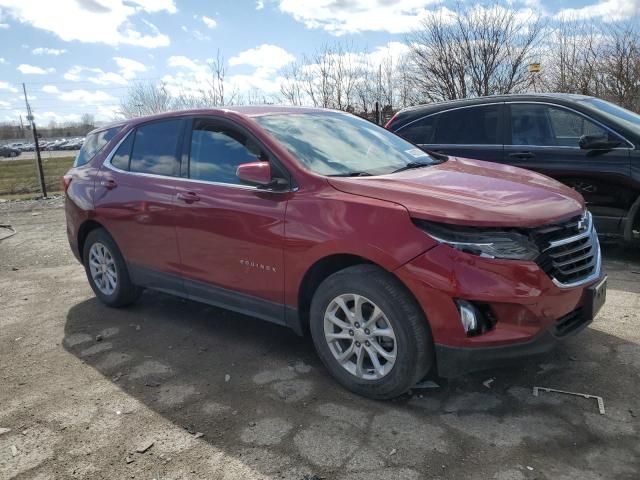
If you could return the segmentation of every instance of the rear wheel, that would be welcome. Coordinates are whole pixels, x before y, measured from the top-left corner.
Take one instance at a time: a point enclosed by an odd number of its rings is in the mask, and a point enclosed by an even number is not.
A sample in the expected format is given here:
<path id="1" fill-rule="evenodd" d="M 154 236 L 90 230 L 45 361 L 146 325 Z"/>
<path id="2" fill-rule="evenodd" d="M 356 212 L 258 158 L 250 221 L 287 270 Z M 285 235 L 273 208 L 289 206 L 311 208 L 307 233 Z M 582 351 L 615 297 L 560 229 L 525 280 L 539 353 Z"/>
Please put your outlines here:
<path id="1" fill-rule="evenodd" d="M 96 296 L 106 305 L 114 307 L 120 307 L 128 305 L 136 301 L 142 293 L 142 289 L 132 283 L 124 260 L 116 244 L 109 234 L 104 229 L 100 228 L 90 231 L 84 244 L 83 261 L 89 282 Z"/>
<path id="2" fill-rule="evenodd" d="M 345 269 L 330 276 L 319 286 L 312 300 L 310 315 L 310 328 L 315 346 L 321 359 L 332 375 L 346 388 L 361 395 L 378 399 L 393 398 L 405 392 L 426 375 L 433 363 L 433 346 L 426 320 L 419 306 L 397 279 L 387 272 L 373 265 L 360 265 Z"/>

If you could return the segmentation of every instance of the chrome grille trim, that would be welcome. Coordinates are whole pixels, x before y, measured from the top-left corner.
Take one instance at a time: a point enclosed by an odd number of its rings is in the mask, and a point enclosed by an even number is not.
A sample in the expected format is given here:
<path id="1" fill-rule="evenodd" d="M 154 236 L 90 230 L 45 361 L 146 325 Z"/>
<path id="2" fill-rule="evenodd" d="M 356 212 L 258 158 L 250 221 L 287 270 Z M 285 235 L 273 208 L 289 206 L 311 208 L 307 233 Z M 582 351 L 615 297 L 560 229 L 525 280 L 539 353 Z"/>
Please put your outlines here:
<path id="1" fill-rule="evenodd" d="M 601 255 L 599 241 L 593 223 L 591 214 L 587 212 L 581 219 L 585 223 L 584 231 L 565 238 L 558 239 L 548 242 L 546 246 L 541 253 L 549 259 L 549 268 L 548 273 L 556 286 L 563 288 L 572 288 L 580 286 L 599 278 L 601 271 Z M 575 228 L 581 222 L 571 221 L 557 228 L 570 229 Z M 554 230 L 545 228 L 541 231 L 545 234 Z M 562 279 L 567 277 L 575 277 L 570 280 Z"/>

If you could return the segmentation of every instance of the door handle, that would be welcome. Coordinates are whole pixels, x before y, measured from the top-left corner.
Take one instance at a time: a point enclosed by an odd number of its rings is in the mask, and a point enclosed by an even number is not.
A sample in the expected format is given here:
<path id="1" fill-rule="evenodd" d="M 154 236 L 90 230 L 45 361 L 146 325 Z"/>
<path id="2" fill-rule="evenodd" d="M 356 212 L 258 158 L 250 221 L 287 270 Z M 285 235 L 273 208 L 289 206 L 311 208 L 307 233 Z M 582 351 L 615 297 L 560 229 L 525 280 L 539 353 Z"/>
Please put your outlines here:
<path id="1" fill-rule="evenodd" d="M 106 189 L 111 190 L 118 186 L 117 185 L 116 181 L 112 179 L 105 179 L 100 182 L 100 185 L 106 188 Z"/>
<path id="2" fill-rule="evenodd" d="M 196 202 L 200 200 L 200 198 L 196 193 L 192 192 L 180 192 L 178 193 L 177 194 L 177 198 L 189 204 Z"/>
<path id="3" fill-rule="evenodd" d="M 536 155 L 532 152 L 516 152 L 512 153 L 509 153 L 508 156 L 512 158 L 524 159 L 528 159 L 536 157 L 534 156 Z"/>

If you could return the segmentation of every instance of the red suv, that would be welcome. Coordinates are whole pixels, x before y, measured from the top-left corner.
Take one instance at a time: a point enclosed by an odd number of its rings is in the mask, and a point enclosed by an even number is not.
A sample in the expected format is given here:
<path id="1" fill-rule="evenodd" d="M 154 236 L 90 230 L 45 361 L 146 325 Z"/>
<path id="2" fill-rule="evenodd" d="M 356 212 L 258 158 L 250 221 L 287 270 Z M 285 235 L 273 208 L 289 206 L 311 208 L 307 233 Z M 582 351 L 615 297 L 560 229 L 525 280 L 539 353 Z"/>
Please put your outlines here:
<path id="1" fill-rule="evenodd" d="M 240 312 L 311 334 L 319 356 L 335 378 L 351 391 L 374 398 L 389 398 L 405 392 L 431 371 L 447 378 L 482 368 L 504 365 L 515 357 L 547 351 L 561 338 L 577 332 L 590 323 L 605 300 L 606 288 L 597 236 L 580 194 L 547 177 L 515 167 L 426 153 L 394 134 L 353 115 L 327 110 L 278 107 L 240 107 L 228 109 L 187 111 L 140 118 L 98 129 L 88 136 L 74 166 L 65 177 L 67 226 L 71 248 L 83 265 L 96 296 L 107 305 L 121 307 L 134 302 L 147 287 Z"/>

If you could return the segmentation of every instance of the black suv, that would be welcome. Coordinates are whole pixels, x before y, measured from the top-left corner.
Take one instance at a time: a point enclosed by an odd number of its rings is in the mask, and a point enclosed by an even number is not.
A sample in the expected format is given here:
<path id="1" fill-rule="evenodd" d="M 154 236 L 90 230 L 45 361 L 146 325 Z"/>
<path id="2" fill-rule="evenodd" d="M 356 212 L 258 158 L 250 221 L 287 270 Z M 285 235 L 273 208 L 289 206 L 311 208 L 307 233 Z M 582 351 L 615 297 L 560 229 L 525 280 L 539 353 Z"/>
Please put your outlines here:
<path id="1" fill-rule="evenodd" d="M 508 164 L 537 171 L 556 179 L 575 189 L 583 195 L 596 223 L 598 232 L 602 235 L 621 237 L 628 241 L 640 241 L 640 115 L 603 100 L 586 96 L 567 94 L 528 94 L 495 96 L 445 102 L 408 108 L 401 111 L 388 122 L 386 127 L 425 149 L 452 155 Z"/>

